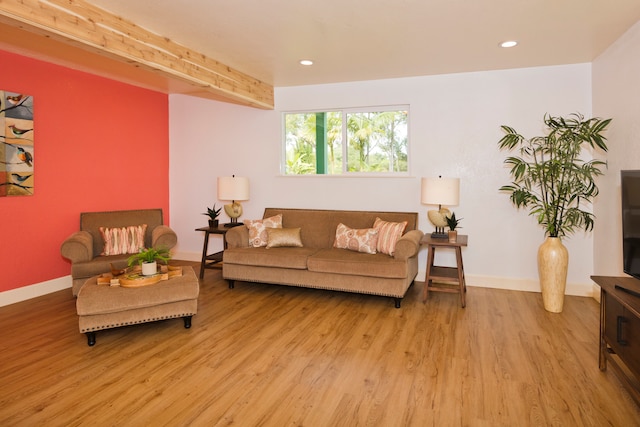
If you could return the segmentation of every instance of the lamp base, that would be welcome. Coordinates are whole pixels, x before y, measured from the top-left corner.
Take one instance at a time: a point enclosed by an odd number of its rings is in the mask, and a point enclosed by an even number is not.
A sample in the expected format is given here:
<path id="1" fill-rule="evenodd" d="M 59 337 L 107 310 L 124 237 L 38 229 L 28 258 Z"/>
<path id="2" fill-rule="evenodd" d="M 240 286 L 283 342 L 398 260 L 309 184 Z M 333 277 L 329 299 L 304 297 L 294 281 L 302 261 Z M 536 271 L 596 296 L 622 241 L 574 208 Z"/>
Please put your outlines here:
<path id="1" fill-rule="evenodd" d="M 244 223 L 240 222 L 231 222 L 229 223 L 225 223 L 224 226 L 225 227 L 229 228 L 244 225 Z"/>
<path id="2" fill-rule="evenodd" d="M 448 234 L 445 232 L 444 227 L 440 226 L 436 226 L 435 230 L 431 235 L 432 238 L 439 239 L 448 239 Z"/>

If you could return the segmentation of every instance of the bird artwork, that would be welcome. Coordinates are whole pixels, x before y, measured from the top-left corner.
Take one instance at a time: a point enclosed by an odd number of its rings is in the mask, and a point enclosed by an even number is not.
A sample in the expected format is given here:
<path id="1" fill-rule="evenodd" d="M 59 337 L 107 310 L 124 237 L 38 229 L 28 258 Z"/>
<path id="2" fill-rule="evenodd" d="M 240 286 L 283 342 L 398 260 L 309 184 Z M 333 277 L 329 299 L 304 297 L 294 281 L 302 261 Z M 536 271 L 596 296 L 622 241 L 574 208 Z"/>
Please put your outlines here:
<path id="1" fill-rule="evenodd" d="M 23 94 L 20 94 L 16 95 L 8 95 L 6 98 L 9 104 L 14 105 L 18 105 L 20 102 L 24 97 L 24 95 Z"/>
<path id="2" fill-rule="evenodd" d="M 0 179 L 5 182 L 0 182 L 0 200 L 5 197 L 16 196 L 32 196 L 34 192 L 34 184 L 35 170 L 34 166 L 35 138 L 35 123 L 33 111 L 34 97 L 28 94 L 0 90 Z"/>
<path id="3" fill-rule="evenodd" d="M 17 158 L 26 164 L 28 165 L 26 166 L 32 167 L 33 163 L 33 159 L 32 154 L 26 151 L 21 147 L 17 147 L 18 151 Z"/>
<path id="4" fill-rule="evenodd" d="M 19 128 L 12 124 L 7 127 L 10 129 L 14 136 L 19 137 L 23 136 L 25 134 L 31 131 L 33 131 L 33 129 L 23 129 Z"/>
<path id="5" fill-rule="evenodd" d="M 18 94 L 8 94 L 2 100 L 4 105 L 0 106 L 0 113 L 7 112 L 6 117 L 11 117 L 20 119 L 31 120 L 33 119 L 33 100 L 30 95 Z"/>
<path id="6" fill-rule="evenodd" d="M 32 176 L 32 174 L 26 175 L 20 175 L 16 173 L 13 173 L 11 174 L 14 180 L 19 183 L 22 183 Z"/>

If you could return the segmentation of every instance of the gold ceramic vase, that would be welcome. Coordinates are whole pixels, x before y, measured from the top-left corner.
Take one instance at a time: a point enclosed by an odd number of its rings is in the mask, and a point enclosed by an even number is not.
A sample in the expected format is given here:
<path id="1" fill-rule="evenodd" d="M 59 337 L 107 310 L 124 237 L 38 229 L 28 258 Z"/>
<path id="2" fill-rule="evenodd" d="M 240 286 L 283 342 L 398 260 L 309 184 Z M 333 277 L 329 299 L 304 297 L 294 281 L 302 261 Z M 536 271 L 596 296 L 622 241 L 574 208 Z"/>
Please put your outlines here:
<path id="1" fill-rule="evenodd" d="M 562 312 L 567 278 L 568 264 L 569 256 L 566 248 L 558 237 L 547 237 L 539 248 L 537 258 L 540 283 L 542 294 L 544 307 L 548 312 L 558 313 Z"/>

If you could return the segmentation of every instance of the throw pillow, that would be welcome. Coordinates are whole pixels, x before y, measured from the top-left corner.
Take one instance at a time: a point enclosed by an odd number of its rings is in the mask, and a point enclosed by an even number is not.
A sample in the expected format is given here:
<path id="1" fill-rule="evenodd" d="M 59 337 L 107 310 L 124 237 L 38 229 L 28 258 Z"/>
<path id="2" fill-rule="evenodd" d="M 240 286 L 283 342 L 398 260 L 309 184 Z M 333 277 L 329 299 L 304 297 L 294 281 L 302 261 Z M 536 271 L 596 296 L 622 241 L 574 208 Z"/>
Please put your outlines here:
<path id="1" fill-rule="evenodd" d="M 104 241 L 104 245 L 102 255 L 106 256 L 124 254 L 131 254 L 139 252 L 145 246 L 144 239 L 147 223 L 142 225 L 117 228 L 99 227 L 99 229 Z"/>
<path id="2" fill-rule="evenodd" d="M 337 248 L 346 249 L 371 254 L 375 254 L 377 245 L 378 235 L 378 230 L 374 228 L 362 229 L 353 229 L 341 223 L 337 226 L 334 247 Z"/>
<path id="3" fill-rule="evenodd" d="M 282 214 L 277 215 L 259 220 L 245 220 L 244 222 L 249 232 L 249 245 L 253 247 L 266 247 L 268 239 L 266 228 L 282 228 Z"/>
<path id="4" fill-rule="evenodd" d="M 303 247 L 301 240 L 301 228 L 267 228 L 266 230 L 268 238 L 266 248 L 281 247 Z"/>
<path id="5" fill-rule="evenodd" d="M 382 253 L 393 256 L 395 251 L 395 247 L 398 240 L 402 235 L 407 225 L 407 221 L 401 222 L 392 222 L 384 221 L 377 217 L 373 227 L 379 230 L 377 245 L 377 250 Z"/>

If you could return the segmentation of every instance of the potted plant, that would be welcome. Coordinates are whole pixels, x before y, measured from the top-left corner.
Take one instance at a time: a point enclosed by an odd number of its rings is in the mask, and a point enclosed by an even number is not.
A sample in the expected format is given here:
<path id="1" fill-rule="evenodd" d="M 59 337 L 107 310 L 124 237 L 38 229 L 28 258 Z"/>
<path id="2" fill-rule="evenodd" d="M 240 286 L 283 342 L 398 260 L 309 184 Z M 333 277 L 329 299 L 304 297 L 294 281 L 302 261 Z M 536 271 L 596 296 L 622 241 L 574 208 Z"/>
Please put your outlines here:
<path id="1" fill-rule="evenodd" d="M 454 211 L 450 216 L 445 216 L 446 221 L 449 228 L 448 234 L 448 238 L 449 242 L 454 243 L 457 241 L 457 228 L 461 228 L 459 224 L 462 218 L 457 219 Z"/>
<path id="2" fill-rule="evenodd" d="M 214 203 L 213 208 L 207 208 L 207 212 L 202 214 L 209 216 L 209 226 L 213 228 L 219 227 L 218 226 L 219 222 L 218 218 L 220 214 L 222 208 L 220 208 L 216 209 L 216 207 Z"/>
<path id="3" fill-rule="evenodd" d="M 560 240 L 580 229 L 587 231 L 593 230 L 595 216 L 587 209 L 599 192 L 594 178 L 604 173 L 600 169 L 607 164 L 597 159 L 585 161 L 580 157 L 585 149 L 608 151 L 603 134 L 612 119 L 597 118 L 585 119 L 581 114 L 575 113 L 565 118 L 545 114 L 544 121 L 548 134 L 527 139 L 508 126 L 500 126 L 506 134 L 498 143 L 500 149 L 510 151 L 517 149 L 519 155 L 507 157 L 504 163 L 510 166 L 511 184 L 503 186 L 499 190 L 509 193 L 512 203 L 518 208 L 529 208 L 529 215 L 535 216 L 547 236 L 538 253 L 538 270 L 545 309 L 552 312 L 562 312 L 568 265 L 568 252 Z"/>
<path id="4" fill-rule="evenodd" d="M 131 268 L 134 264 L 140 264 L 142 271 L 142 275 L 148 276 L 149 275 L 153 275 L 157 273 L 157 260 L 167 264 L 171 257 L 169 250 L 165 248 L 155 248 L 154 247 L 141 249 L 138 253 L 131 255 L 128 259 L 128 264 Z"/>

